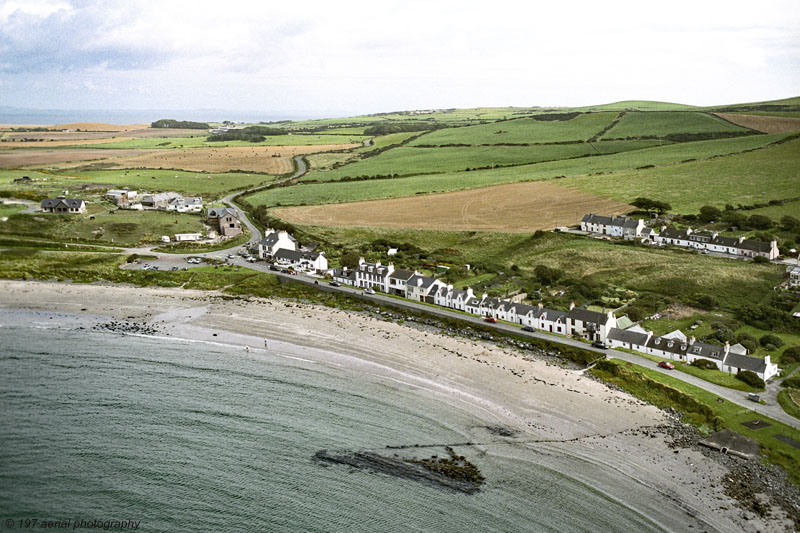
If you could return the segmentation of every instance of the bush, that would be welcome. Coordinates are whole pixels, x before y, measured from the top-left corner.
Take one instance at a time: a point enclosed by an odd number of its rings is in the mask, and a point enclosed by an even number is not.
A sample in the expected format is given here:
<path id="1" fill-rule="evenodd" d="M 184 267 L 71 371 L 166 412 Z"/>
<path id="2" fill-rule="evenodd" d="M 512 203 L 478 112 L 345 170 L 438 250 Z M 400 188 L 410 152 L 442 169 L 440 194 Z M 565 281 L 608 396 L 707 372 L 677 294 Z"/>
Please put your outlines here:
<path id="1" fill-rule="evenodd" d="M 770 352 L 777 350 L 777 348 L 775 345 L 767 343 L 764 347 L 767 351 L 772 351 Z"/>
<path id="2" fill-rule="evenodd" d="M 781 356 L 780 360 L 783 365 L 788 365 L 800 362 L 800 346 L 791 346 L 793 347 L 786 348 Z"/>
<path id="3" fill-rule="evenodd" d="M 752 335 L 748 333 L 744 332 L 737 334 L 735 338 L 736 342 L 742 343 L 744 340 L 750 341 L 755 344 L 757 344 L 757 339 Z"/>
<path id="4" fill-rule="evenodd" d="M 717 364 L 710 360 L 700 358 L 702 359 L 697 359 L 689 364 L 692 366 L 708 370 L 714 370 L 718 369 Z"/>
<path id="5" fill-rule="evenodd" d="M 765 382 L 754 372 L 745 370 L 737 373 L 736 378 L 751 386 L 755 388 L 765 388 Z"/>
<path id="6" fill-rule="evenodd" d="M 696 299 L 695 302 L 697 306 L 705 310 L 712 310 L 718 307 L 719 303 L 717 299 L 713 296 L 708 294 L 699 294 Z"/>
<path id="7" fill-rule="evenodd" d="M 785 387 L 794 388 L 800 389 L 800 376 L 796 375 L 785 379 L 782 381 L 781 386 Z"/>
<path id="8" fill-rule="evenodd" d="M 760 264 L 765 264 L 770 262 L 771 261 L 767 258 L 763 256 L 758 256 L 753 259 L 753 263 Z"/>
<path id="9" fill-rule="evenodd" d="M 769 343 L 775 347 L 780 347 L 784 345 L 784 343 L 782 339 L 776 335 L 770 334 L 764 334 L 759 340 L 760 344 L 766 347 Z"/>

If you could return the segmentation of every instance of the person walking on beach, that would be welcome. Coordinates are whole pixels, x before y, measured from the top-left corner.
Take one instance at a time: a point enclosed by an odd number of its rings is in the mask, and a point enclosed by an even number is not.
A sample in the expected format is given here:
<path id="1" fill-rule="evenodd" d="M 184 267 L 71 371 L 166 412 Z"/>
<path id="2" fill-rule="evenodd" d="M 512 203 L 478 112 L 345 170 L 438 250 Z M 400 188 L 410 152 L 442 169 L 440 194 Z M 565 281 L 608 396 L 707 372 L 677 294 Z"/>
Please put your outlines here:
<path id="1" fill-rule="evenodd" d="M 265 337 L 264 342 L 264 347 L 267 348 L 268 346 L 267 340 Z"/>
<path id="2" fill-rule="evenodd" d="M 245 347 L 245 351 L 248 352 L 250 351 L 249 347 L 247 344 Z"/>

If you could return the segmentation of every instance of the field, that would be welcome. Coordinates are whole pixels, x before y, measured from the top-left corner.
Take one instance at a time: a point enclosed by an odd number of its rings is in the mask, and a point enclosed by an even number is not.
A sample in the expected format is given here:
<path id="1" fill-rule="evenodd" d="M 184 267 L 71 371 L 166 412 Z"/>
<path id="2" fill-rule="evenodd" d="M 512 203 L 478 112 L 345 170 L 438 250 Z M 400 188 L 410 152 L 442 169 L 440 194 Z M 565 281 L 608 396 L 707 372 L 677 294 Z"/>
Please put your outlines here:
<path id="1" fill-rule="evenodd" d="M 778 205 L 770 206 L 756 209 L 744 211 L 747 216 L 757 214 L 766 216 L 777 222 L 784 216 L 792 216 L 800 219 L 800 200 L 798 200 Z"/>
<path id="2" fill-rule="evenodd" d="M 0 223 L 0 235 L 33 237 L 50 240 L 84 242 L 125 246 L 131 246 L 143 243 L 159 243 L 161 235 L 171 235 L 178 233 L 203 232 L 202 217 L 195 215 L 170 213 L 159 211 L 120 211 L 113 213 L 103 210 L 94 214 L 78 215 L 31 214 L 10 215 L 8 222 Z"/>
<path id="3" fill-rule="evenodd" d="M 722 208 L 727 202 L 735 206 L 766 202 L 775 199 L 797 198 L 800 194 L 800 138 L 762 150 L 704 161 L 690 162 L 678 165 L 620 173 L 609 176 L 592 176 L 564 178 L 558 184 L 628 203 L 638 196 L 653 198 L 670 203 L 677 213 L 697 213 L 702 205 L 712 205 Z"/>
<path id="4" fill-rule="evenodd" d="M 240 147 L 199 149 L 195 150 L 161 151 L 116 161 L 117 168 L 147 168 L 178 169 L 202 172 L 222 172 L 237 170 L 273 174 L 283 174 L 293 171 L 292 156 L 325 151 L 350 149 L 359 146 L 354 144 L 344 145 L 324 145 L 265 147 Z"/>
<path id="5" fill-rule="evenodd" d="M 282 146 L 306 146 L 342 144 L 360 144 L 368 137 L 361 135 L 305 134 L 293 134 L 269 136 L 262 142 L 256 143 L 238 140 L 213 142 L 207 141 L 206 134 L 196 134 L 191 136 L 177 137 L 146 137 L 115 140 L 111 142 L 104 143 L 100 148 L 107 149 L 165 149 L 239 147 Z"/>
<path id="6" fill-rule="evenodd" d="M 681 112 L 658 111 L 654 112 L 626 112 L 621 120 L 602 137 L 606 139 L 637 138 L 645 136 L 654 136 L 658 137 L 673 134 L 690 133 L 745 132 L 746 129 L 727 122 L 717 117 L 704 113 L 679 111 Z"/>
<path id="7" fill-rule="evenodd" d="M 389 198 L 469 189 L 516 182 L 540 180 L 562 176 L 582 176 L 634 171 L 633 176 L 640 175 L 635 169 L 649 165 L 672 165 L 687 159 L 700 159 L 758 149 L 785 138 L 786 134 L 752 136 L 730 139 L 675 144 L 607 155 L 587 157 L 519 166 L 466 172 L 454 172 L 375 181 L 309 184 L 264 191 L 249 196 L 248 201 L 254 205 L 309 205 Z M 618 186 L 615 175 L 581 177 L 587 186 L 597 183 L 606 187 L 600 195 L 619 192 L 612 189 Z M 789 153 L 781 152 L 773 164 L 781 167 L 783 174 L 793 171 L 796 159 Z M 674 191 L 688 202 L 697 202 L 698 196 L 689 188 Z M 626 202 L 643 195 L 632 189 L 626 189 L 626 197 L 608 196 Z M 772 196 L 777 192 L 759 188 L 758 192 L 763 196 Z M 782 176 L 770 177 L 768 182 L 780 183 Z M 729 190 L 724 193 L 729 197 L 735 195 L 736 190 Z M 573 180 L 567 180 L 570 187 L 575 187 Z M 714 160 L 712 166 L 724 159 Z M 757 158 L 752 164 L 761 164 Z M 764 160 L 771 161 L 769 154 Z M 659 168 L 649 172 L 660 172 Z M 659 184 L 646 184 L 653 187 Z"/>
<path id="8" fill-rule="evenodd" d="M 591 195 L 575 192 L 550 183 L 530 182 L 452 193 L 376 201 L 305 207 L 282 208 L 272 212 L 292 224 L 354 227 L 358 226 L 392 228 L 405 228 L 464 231 L 469 230 L 516 232 L 529 232 L 579 223 L 582 216 L 588 212 L 619 214 L 633 210 L 630 206 Z"/>
<path id="9" fill-rule="evenodd" d="M 743 114 L 725 113 L 715 113 L 715 115 L 727 121 L 743 127 L 766 133 L 785 133 L 789 132 L 800 131 L 800 118 L 769 116 L 763 116 Z"/>
<path id="10" fill-rule="evenodd" d="M 659 142 L 655 141 L 621 141 L 548 145 L 518 146 L 483 146 L 426 148 L 422 147 L 399 147 L 334 170 L 308 173 L 302 181 L 314 180 L 325 181 L 338 180 L 344 177 L 424 174 L 460 171 L 470 169 L 521 165 L 539 162 L 568 159 L 620 152 L 658 146 Z"/>
<path id="11" fill-rule="evenodd" d="M 26 195 L 45 197 L 63 193 L 64 189 L 72 191 L 80 190 L 91 195 L 92 189 L 116 188 L 127 186 L 142 192 L 173 191 L 189 195 L 202 196 L 206 201 L 212 198 L 224 196 L 229 191 L 271 183 L 276 178 L 268 175 L 240 173 L 219 173 L 211 174 L 181 171 L 161 170 L 62 170 L 63 174 L 16 170 L 0 170 L 0 190 L 12 190 L 21 191 Z M 26 174 L 37 181 L 27 185 L 15 185 L 12 180 Z"/>
<path id="12" fill-rule="evenodd" d="M 617 113 L 592 113 L 580 115 L 567 121 L 544 121 L 531 118 L 522 118 L 485 124 L 443 129 L 431 132 L 412 142 L 412 146 L 428 145 L 439 146 L 450 144 L 482 145 L 529 144 L 574 141 L 586 141 L 606 128 L 616 117 Z"/>
<path id="13" fill-rule="evenodd" d="M 70 163 L 105 159 L 111 157 L 125 157 L 138 156 L 149 152 L 141 150 L 119 150 L 111 152 L 106 150 L 90 149 L 47 149 L 43 150 L 35 149 L 26 149 L 22 150 L 0 150 L 0 168 L 45 167 L 57 164 Z"/>

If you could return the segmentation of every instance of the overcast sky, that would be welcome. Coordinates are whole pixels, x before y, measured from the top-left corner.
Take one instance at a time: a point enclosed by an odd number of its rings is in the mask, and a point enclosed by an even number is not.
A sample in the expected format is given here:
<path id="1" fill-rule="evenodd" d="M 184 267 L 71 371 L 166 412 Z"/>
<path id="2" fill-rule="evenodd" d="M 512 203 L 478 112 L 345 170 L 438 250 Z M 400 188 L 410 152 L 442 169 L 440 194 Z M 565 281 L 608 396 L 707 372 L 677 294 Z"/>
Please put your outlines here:
<path id="1" fill-rule="evenodd" d="M 81 109 L 217 109 L 309 112 L 322 115 L 367 113 L 390 110 L 490 106 L 576 106 L 632 99 L 658 100 L 703 105 L 766 100 L 800 95 L 800 3 L 795 0 L 655 2 L 590 1 L 389 1 L 359 2 L 307 1 L 222 1 L 0 0 L 0 106 Z"/>

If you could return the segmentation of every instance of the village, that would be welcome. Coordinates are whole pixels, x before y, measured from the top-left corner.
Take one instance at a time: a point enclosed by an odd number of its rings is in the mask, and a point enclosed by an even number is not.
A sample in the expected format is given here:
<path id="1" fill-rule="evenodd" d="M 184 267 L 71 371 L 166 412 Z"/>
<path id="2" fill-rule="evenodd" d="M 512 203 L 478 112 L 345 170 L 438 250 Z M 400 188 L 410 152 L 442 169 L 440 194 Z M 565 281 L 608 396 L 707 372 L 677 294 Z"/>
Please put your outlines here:
<path id="1" fill-rule="evenodd" d="M 763 358 L 750 356 L 743 345 L 727 343 L 723 346 L 702 342 L 677 330 L 658 336 L 623 316 L 617 317 L 614 310 L 597 311 L 571 305 L 568 310 L 548 309 L 540 303 L 535 305 L 523 303 L 516 298 L 503 299 L 473 292 L 472 288 L 459 289 L 434 276 L 395 267 L 393 263 L 368 262 L 360 258 L 356 267 L 330 268 L 324 251 L 302 246 L 288 231 L 267 229 L 262 239 L 252 247 L 243 246 L 239 253 L 250 263 L 260 260 L 271 264 L 270 269 L 288 274 L 304 273 L 329 281 L 330 285 L 359 288 L 368 294 L 381 293 L 417 302 L 435 305 L 482 318 L 488 322 L 500 321 L 520 326 L 523 330 L 541 332 L 580 339 L 599 348 L 620 348 L 673 361 L 691 364 L 702 359 L 707 366 L 729 374 L 749 370 L 765 381 L 779 375 L 780 370 L 768 355 Z M 728 237 L 706 231 L 678 230 L 663 226 L 657 231 L 638 218 L 587 214 L 581 219 L 580 232 L 589 237 L 611 239 L 634 240 L 649 246 L 675 246 L 731 258 L 774 261 L 779 255 L 776 241 L 764 242 L 738 237 Z M 122 209 L 151 209 L 199 214 L 203 208 L 202 198 L 186 198 L 173 192 L 145 193 L 123 189 L 108 191 L 104 197 Z M 242 234 L 241 222 L 235 208 L 208 208 L 205 213 L 206 235 L 200 233 L 163 236 L 162 243 L 211 240 L 222 241 Z M 59 197 L 42 201 L 41 206 L 43 212 L 80 214 L 86 212 L 86 202 L 82 199 Z M 800 286 L 800 266 L 788 265 L 786 271 L 784 284 L 791 289 Z M 196 258 L 190 258 L 191 263 L 200 263 Z"/>

